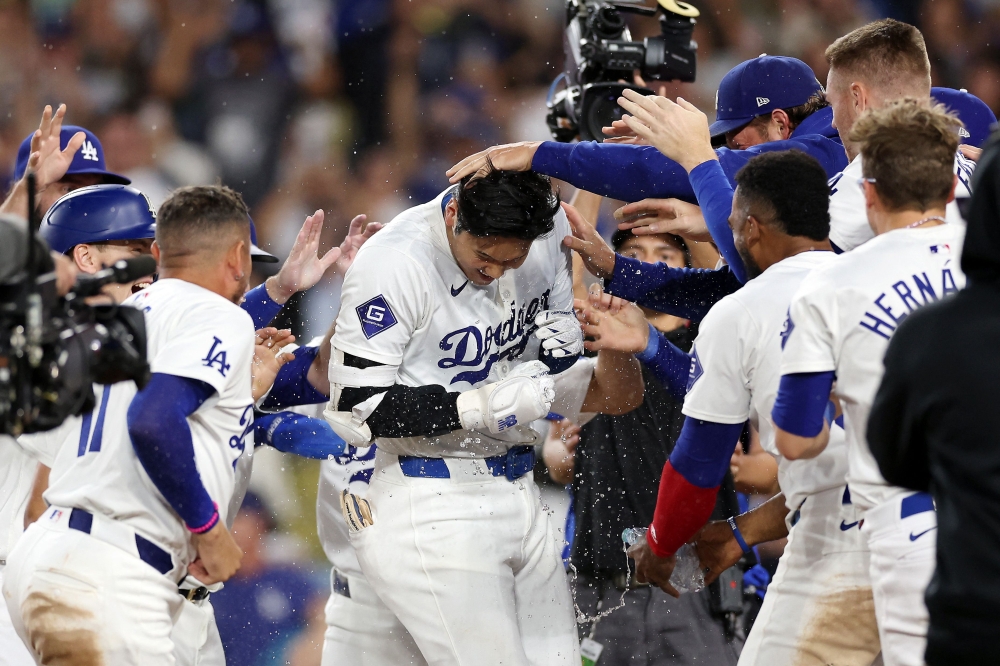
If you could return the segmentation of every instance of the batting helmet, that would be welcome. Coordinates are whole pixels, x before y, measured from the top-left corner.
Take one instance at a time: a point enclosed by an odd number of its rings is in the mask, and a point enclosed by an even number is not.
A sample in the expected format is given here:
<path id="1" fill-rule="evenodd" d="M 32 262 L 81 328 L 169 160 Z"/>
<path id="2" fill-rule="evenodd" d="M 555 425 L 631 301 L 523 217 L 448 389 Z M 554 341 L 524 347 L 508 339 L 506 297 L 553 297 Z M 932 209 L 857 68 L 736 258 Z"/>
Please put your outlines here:
<path id="1" fill-rule="evenodd" d="M 38 234 L 47 241 L 51 249 L 63 254 L 80 243 L 95 243 L 118 240 L 151 239 L 155 237 L 155 212 L 145 195 L 133 187 L 117 184 L 102 184 L 74 190 L 57 200 L 44 217 Z"/>

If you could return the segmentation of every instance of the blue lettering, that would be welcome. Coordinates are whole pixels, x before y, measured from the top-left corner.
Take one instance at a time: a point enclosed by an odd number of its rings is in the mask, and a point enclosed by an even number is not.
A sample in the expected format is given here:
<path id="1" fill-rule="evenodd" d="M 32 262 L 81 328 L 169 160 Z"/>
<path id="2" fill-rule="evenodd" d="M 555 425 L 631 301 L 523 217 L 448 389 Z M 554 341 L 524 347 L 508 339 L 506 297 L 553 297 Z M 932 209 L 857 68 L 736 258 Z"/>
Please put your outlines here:
<path id="1" fill-rule="evenodd" d="M 926 273 L 922 273 L 923 279 L 922 281 L 917 274 L 912 275 L 915 284 L 923 299 L 925 304 L 931 301 L 937 301 L 937 296 L 932 287 L 929 279 Z M 930 299 L 927 298 L 929 294 Z"/>
<path id="2" fill-rule="evenodd" d="M 908 308 L 910 312 L 914 311 L 917 308 L 921 306 L 912 295 L 912 293 L 909 287 L 905 282 L 901 280 L 893 284 L 893 288 L 900 297 L 903 302 Z"/>
<path id="3" fill-rule="evenodd" d="M 862 319 L 860 323 L 861 326 L 883 337 L 888 340 L 891 334 L 895 329 L 896 327 L 865 311 L 865 317 L 871 320 L 872 324 Z M 883 327 L 887 329 L 888 333 L 881 331 Z"/>
<path id="4" fill-rule="evenodd" d="M 906 315 L 898 317 L 892 312 L 889 306 L 883 304 L 881 301 L 885 298 L 886 294 L 882 293 L 876 298 L 874 302 L 882 311 L 892 319 L 894 323 L 898 324 L 904 319 Z"/>
<path id="5" fill-rule="evenodd" d="M 948 296 L 947 294 L 958 291 L 954 278 L 949 268 L 942 268 L 942 297 Z"/>
<path id="6" fill-rule="evenodd" d="M 219 338 L 213 336 L 214 341 L 210 349 L 203 360 L 203 364 L 207 367 L 214 367 L 218 364 L 217 369 L 224 378 L 230 367 L 227 361 L 227 352 L 223 350 L 215 351 L 222 342 Z"/>
<path id="7" fill-rule="evenodd" d="M 245 449 L 247 436 L 251 434 L 253 430 L 254 414 L 253 409 L 254 405 L 250 404 L 245 408 L 239 420 L 239 425 L 243 426 L 243 432 L 238 436 L 235 435 L 229 438 L 229 446 L 233 449 L 238 449 L 241 455 Z M 235 471 L 239 456 L 233 460 L 232 464 Z"/>

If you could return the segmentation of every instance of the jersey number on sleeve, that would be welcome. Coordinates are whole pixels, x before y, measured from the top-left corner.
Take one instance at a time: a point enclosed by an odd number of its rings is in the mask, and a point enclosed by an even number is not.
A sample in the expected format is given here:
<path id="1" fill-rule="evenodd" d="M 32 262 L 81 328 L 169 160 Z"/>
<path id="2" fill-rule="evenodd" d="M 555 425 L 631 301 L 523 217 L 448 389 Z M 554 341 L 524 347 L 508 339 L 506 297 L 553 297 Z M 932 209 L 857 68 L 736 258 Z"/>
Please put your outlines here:
<path id="1" fill-rule="evenodd" d="M 78 449 L 78 457 L 82 456 L 88 451 L 97 453 L 101 450 L 104 422 L 111 385 L 104 385 L 96 420 L 93 419 L 94 414 L 93 410 L 83 416 Z M 91 432 L 92 421 L 94 430 Z"/>

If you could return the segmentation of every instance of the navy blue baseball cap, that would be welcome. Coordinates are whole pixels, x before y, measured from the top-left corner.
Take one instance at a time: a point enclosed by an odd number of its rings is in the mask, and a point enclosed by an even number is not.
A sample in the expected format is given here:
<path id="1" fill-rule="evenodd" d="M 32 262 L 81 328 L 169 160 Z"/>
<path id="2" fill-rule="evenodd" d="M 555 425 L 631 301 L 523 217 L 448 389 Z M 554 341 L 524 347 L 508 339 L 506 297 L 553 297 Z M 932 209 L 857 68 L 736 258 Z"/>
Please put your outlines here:
<path id="1" fill-rule="evenodd" d="M 255 226 L 252 219 L 248 217 L 250 224 L 251 247 L 250 249 L 251 259 L 253 262 L 268 263 L 276 263 L 280 260 L 275 256 L 259 248 L 257 244 L 257 239 Z"/>
<path id="2" fill-rule="evenodd" d="M 990 135 L 992 127 L 996 125 L 998 119 L 988 105 L 977 97 L 966 91 L 940 87 L 935 87 L 931 89 L 931 97 L 959 117 L 965 127 L 959 130 L 962 143 L 980 147 Z"/>
<path id="3" fill-rule="evenodd" d="M 767 114 L 776 109 L 785 109 L 805 104 L 812 95 L 824 89 L 809 66 L 802 61 L 791 57 L 763 55 L 738 65 L 728 72 L 721 82 L 716 96 L 716 121 L 709 127 L 713 138 L 744 126 L 758 116 Z"/>
<path id="4" fill-rule="evenodd" d="M 38 232 L 52 250 L 63 254 L 81 243 L 95 243 L 118 240 L 153 239 L 155 235 L 155 214 L 147 197 L 134 187 L 118 184 L 104 184 L 79 188 L 68 193 L 56 201 L 43 218 Z"/>
<path id="5" fill-rule="evenodd" d="M 103 148 L 96 135 L 82 127 L 69 125 L 61 127 L 60 148 L 64 150 L 70 139 L 78 132 L 83 132 L 86 136 L 81 148 L 77 151 L 66 174 L 92 174 L 102 176 L 103 183 L 129 185 L 132 181 L 124 176 L 108 171 L 106 167 Z M 35 133 L 31 133 L 22 143 L 18 151 L 15 165 L 14 180 L 20 180 L 24 175 L 30 155 L 31 139 Z"/>

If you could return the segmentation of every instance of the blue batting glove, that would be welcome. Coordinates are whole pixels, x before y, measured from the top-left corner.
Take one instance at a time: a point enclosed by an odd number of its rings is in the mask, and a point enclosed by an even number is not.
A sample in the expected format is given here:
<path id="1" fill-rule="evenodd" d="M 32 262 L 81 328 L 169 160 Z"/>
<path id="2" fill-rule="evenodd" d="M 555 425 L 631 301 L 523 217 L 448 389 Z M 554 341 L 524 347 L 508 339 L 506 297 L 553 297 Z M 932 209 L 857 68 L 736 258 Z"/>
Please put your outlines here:
<path id="1" fill-rule="evenodd" d="M 344 440 L 334 433 L 331 427 L 325 420 L 313 418 L 290 412 L 280 412 L 275 414 L 265 414 L 255 420 L 255 438 L 257 442 L 268 444 L 278 450 L 304 457 L 323 460 L 343 455 L 346 447 Z"/>

